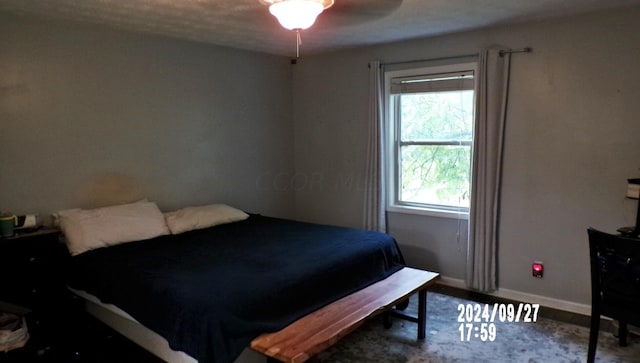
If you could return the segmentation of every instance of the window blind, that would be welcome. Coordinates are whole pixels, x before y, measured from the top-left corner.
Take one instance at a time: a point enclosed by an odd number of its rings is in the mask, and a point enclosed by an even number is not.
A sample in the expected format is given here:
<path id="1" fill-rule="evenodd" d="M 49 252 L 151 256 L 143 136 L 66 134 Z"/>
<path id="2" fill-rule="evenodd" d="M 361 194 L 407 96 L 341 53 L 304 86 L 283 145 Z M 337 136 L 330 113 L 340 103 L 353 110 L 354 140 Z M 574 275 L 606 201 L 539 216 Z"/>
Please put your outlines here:
<path id="1" fill-rule="evenodd" d="M 391 80 L 390 90 L 391 94 L 403 94 L 433 92 L 441 92 L 463 90 L 474 90 L 474 71 L 464 71 L 445 73 L 393 78 Z"/>

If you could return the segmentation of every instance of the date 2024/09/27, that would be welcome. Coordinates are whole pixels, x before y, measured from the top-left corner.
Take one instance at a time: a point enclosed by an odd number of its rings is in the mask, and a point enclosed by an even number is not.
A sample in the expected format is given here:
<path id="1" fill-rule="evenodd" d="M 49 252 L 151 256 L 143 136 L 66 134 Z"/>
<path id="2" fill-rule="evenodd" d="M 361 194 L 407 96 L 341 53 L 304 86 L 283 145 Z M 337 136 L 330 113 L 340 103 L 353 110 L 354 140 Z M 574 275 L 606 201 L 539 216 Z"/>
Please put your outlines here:
<path id="1" fill-rule="evenodd" d="M 502 304 L 496 303 L 492 305 L 488 304 L 459 304 L 457 308 L 458 312 L 458 316 L 457 320 L 460 324 L 458 330 L 460 334 L 460 340 L 468 342 L 474 339 L 482 341 L 494 341 L 497 336 L 497 329 L 495 323 L 534 323 L 537 321 L 540 304 L 530 304 L 526 303 L 512 304 Z"/>

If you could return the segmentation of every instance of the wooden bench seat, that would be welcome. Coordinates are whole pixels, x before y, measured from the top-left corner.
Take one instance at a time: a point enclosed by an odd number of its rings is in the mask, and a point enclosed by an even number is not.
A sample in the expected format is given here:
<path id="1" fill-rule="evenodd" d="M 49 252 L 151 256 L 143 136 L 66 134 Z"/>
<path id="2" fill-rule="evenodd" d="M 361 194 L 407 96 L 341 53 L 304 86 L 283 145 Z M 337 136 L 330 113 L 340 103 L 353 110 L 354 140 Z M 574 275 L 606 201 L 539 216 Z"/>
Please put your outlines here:
<path id="1" fill-rule="evenodd" d="M 251 348 L 275 360 L 290 363 L 298 363 L 303 362 L 334 344 L 340 339 L 355 329 L 368 319 L 404 301 L 418 291 L 419 297 L 418 317 L 407 316 L 394 311 L 395 315 L 418 323 L 418 339 L 424 339 L 426 327 L 426 288 L 435 282 L 440 275 L 437 273 L 406 267 L 387 278 L 332 303 L 312 313 L 301 318 L 278 332 L 261 335 L 252 341 Z"/>

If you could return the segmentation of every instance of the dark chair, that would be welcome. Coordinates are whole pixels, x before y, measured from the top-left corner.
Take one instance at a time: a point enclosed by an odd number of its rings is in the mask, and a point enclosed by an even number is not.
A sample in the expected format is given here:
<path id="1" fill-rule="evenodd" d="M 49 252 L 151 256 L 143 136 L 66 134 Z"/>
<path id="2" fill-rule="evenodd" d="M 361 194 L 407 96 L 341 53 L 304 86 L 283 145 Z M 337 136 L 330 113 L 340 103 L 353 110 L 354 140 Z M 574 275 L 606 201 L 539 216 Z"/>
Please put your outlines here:
<path id="1" fill-rule="evenodd" d="M 606 316 L 619 321 L 619 345 L 626 346 L 627 331 L 627 324 L 640 325 L 640 239 L 625 237 L 606 233 L 590 228 L 588 229 L 590 252 L 592 299 L 592 306 L 588 358 L 587 363 L 594 363 L 601 315 Z"/>

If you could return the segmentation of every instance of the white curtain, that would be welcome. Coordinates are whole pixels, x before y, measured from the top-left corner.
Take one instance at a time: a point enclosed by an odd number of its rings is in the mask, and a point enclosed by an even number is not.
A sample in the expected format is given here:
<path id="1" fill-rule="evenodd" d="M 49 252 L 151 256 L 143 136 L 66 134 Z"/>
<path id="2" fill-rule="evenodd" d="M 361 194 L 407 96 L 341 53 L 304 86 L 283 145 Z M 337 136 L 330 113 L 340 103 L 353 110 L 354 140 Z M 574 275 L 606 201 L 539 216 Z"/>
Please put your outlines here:
<path id="1" fill-rule="evenodd" d="M 369 85 L 370 89 L 369 96 L 368 133 L 367 161 L 365 173 L 364 219 L 363 224 L 365 229 L 377 231 L 386 232 L 386 222 L 385 211 L 386 207 L 385 192 L 384 160 L 383 155 L 383 129 L 384 125 L 383 121 L 384 117 L 383 104 L 383 81 L 382 83 L 383 71 L 379 61 L 372 61 L 369 65 L 370 69 Z"/>
<path id="2" fill-rule="evenodd" d="M 467 258 L 466 287 L 483 292 L 495 291 L 496 287 L 496 268 L 499 221 L 500 191 L 503 145 L 508 93 L 510 53 L 507 53 L 501 58 L 497 49 L 482 49 L 479 56 L 477 81 L 478 86 L 473 151 L 472 187 L 469 226 L 469 240 Z"/>

